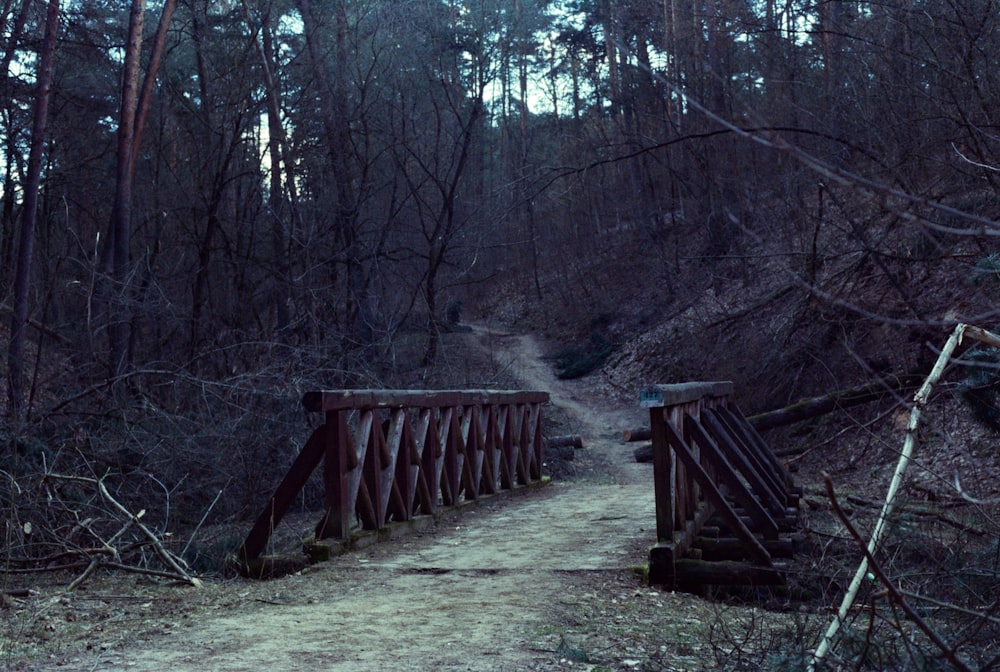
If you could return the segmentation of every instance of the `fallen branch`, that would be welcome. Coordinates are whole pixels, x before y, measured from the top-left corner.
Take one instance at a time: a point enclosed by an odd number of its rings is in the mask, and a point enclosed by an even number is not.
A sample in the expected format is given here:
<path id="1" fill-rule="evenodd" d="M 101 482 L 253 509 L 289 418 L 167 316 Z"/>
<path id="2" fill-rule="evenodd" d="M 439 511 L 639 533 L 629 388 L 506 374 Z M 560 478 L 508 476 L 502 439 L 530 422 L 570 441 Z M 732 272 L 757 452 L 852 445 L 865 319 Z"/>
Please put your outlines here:
<path id="1" fill-rule="evenodd" d="M 119 553 L 113 544 L 129 529 L 134 526 L 145 536 L 155 553 L 169 570 L 156 575 L 174 579 L 193 586 L 200 586 L 201 582 L 195 578 L 182 566 L 183 562 L 164 547 L 159 537 L 141 522 L 145 509 L 136 514 L 131 512 L 111 495 L 104 483 L 103 478 L 99 479 L 77 476 L 54 474 L 47 474 L 46 478 L 87 484 L 96 488 L 105 502 L 125 518 L 124 524 L 120 530 L 107 541 L 102 540 L 103 546 L 98 553 L 88 555 L 90 562 L 84 572 L 68 586 L 68 590 L 73 590 L 89 577 L 98 566 L 105 565 L 121 569 L 127 566 L 118 561 Z M 150 573 L 152 571 L 132 566 L 131 571 Z M 103 558 L 108 555 L 115 559 L 109 562 Z"/>
<path id="2" fill-rule="evenodd" d="M 895 497 L 913 453 L 916 433 L 922 408 L 926 403 L 933 386 L 942 374 L 951 354 L 959 344 L 966 325 L 960 324 L 956 328 L 942 350 L 931 372 L 915 395 L 903 448 L 889 487 L 882 510 L 874 528 L 867 546 L 867 553 L 871 554 L 876 550 L 885 531 L 886 522 L 892 511 Z M 821 639 L 807 668 L 811 672 L 825 656 L 842 625 L 852 605 L 863 580 L 867 573 L 868 561 L 866 555 L 862 560 L 833 620 Z"/>
<path id="3" fill-rule="evenodd" d="M 852 431 L 865 430 L 882 422 L 885 418 L 894 413 L 901 404 L 897 404 L 861 424 L 852 424 L 843 428 L 833 435 L 818 443 L 776 450 L 775 455 L 780 458 L 788 457 L 787 463 L 791 463 L 801 459 L 811 451 L 831 444 L 836 446 L 841 436 Z"/>
<path id="4" fill-rule="evenodd" d="M 895 498 L 915 448 L 915 439 L 922 409 L 927 403 L 931 390 L 943 373 L 951 355 L 961 342 L 966 331 L 979 340 L 1000 344 L 1000 338 L 977 327 L 970 328 L 964 324 L 958 324 L 942 349 L 929 375 L 915 394 L 902 450 L 889 486 L 883 506 L 866 547 L 866 555 L 862 560 L 833 620 L 821 639 L 807 667 L 812 672 L 829 650 L 851 607 L 868 569 L 868 559 L 877 548 L 885 532 L 887 521 L 893 510 Z"/>
<path id="5" fill-rule="evenodd" d="M 899 512 L 901 516 L 912 516 L 918 518 L 928 518 L 959 530 L 977 536 L 983 536 L 987 534 L 987 530 L 969 525 L 949 517 L 942 513 L 935 511 L 925 511 L 909 508 L 904 511 Z M 848 502 L 857 506 L 868 508 L 879 508 L 880 504 L 857 496 L 848 496 Z"/>
<path id="6" fill-rule="evenodd" d="M 824 472 L 824 479 L 827 495 L 838 518 L 858 545 L 863 551 L 867 565 L 880 583 L 889 599 L 898 605 L 917 628 L 921 630 L 941 652 L 945 659 L 957 669 L 971 672 L 971 668 L 958 657 L 956 650 L 948 645 L 935 629 L 931 627 L 909 603 L 903 593 L 895 586 L 874 556 L 871 548 L 866 543 L 838 502 L 830 476 Z"/>

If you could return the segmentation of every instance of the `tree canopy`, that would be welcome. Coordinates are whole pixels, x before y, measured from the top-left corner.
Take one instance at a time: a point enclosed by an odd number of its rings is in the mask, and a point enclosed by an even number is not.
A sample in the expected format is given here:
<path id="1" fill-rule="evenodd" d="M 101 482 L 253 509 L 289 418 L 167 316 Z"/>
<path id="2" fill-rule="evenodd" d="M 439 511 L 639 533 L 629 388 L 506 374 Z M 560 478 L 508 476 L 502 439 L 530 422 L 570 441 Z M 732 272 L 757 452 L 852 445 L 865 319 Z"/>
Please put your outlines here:
<path id="1" fill-rule="evenodd" d="M 16 415 L 37 406 L 21 372 L 27 366 L 37 383 L 44 349 L 72 361 L 78 383 L 117 389 L 138 370 L 156 369 L 215 379 L 253 370 L 279 351 L 328 363 L 329 386 L 392 382 L 401 369 L 400 349 L 419 339 L 417 362 L 434 363 L 449 308 L 501 283 L 533 302 L 557 301 L 573 285 L 585 297 L 600 293 L 601 280 L 580 260 L 634 252 L 659 268 L 653 282 L 664 305 L 682 305 L 691 287 L 720 287 L 763 272 L 766 258 L 781 258 L 780 281 L 856 314 L 927 323 L 948 307 L 924 302 L 910 280 L 945 258 L 973 267 L 992 254 L 996 211 L 999 18 L 988 0 L 788 3 L 573 0 L 335 0 L 208 0 L 58 3 L 46 126 L 30 123 L 43 95 L 46 14 L 41 3 L 10 0 L 0 8 L 2 45 L 0 293 L 10 318 L 8 406 Z M 883 282 L 892 302 L 860 300 L 858 287 Z M 37 365 L 17 341 L 25 335 Z M 30 226 L 35 246 L 19 243 Z"/>

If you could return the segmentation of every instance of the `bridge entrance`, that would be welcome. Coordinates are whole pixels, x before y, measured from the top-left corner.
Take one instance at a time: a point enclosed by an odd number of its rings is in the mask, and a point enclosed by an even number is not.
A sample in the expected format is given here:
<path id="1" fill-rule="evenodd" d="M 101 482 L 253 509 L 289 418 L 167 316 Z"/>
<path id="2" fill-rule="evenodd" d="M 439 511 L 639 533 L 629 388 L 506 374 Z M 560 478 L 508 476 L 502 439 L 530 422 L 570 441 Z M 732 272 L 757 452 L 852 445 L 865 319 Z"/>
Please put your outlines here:
<path id="1" fill-rule="evenodd" d="M 792 533 L 797 530 L 800 490 L 795 487 L 789 473 L 731 400 L 732 384 L 726 381 L 653 386 L 641 392 L 641 405 L 649 409 L 654 461 L 657 543 L 650 551 L 650 581 L 681 590 L 697 590 L 706 585 L 772 585 L 785 583 L 781 560 L 793 556 Z"/>
<path id="2" fill-rule="evenodd" d="M 422 518 L 433 518 L 438 511 L 506 490 L 521 488 L 542 479 L 543 448 L 542 409 L 549 399 L 547 392 L 472 390 L 430 391 L 372 390 L 333 390 L 306 393 L 302 403 L 308 411 L 323 414 L 323 422 L 313 432 L 241 546 L 237 559 L 248 574 L 268 545 L 270 536 L 310 477 L 321 466 L 326 505 L 314 532 L 315 541 L 330 540 L 349 545 L 357 535 Z M 649 497 L 655 499 L 656 542 L 649 553 L 649 581 L 676 589 L 698 591 L 705 585 L 734 584 L 763 585 L 784 583 L 783 562 L 793 553 L 792 533 L 797 529 L 799 494 L 790 475 L 732 401 L 732 383 L 725 382 L 651 386 L 642 392 L 639 405 L 648 410 L 655 476 Z M 310 546 L 321 558 L 331 552 L 321 544 Z"/>
<path id="3" fill-rule="evenodd" d="M 321 464 L 326 507 L 315 529 L 315 539 L 349 540 L 356 530 L 377 530 L 424 515 L 433 516 L 440 507 L 453 506 L 485 495 L 524 486 L 542 479 L 542 407 L 549 397 L 543 392 L 472 390 L 455 391 L 337 390 L 306 393 L 302 402 L 307 411 L 323 414 L 323 423 L 315 429 L 260 515 L 238 552 L 238 563 L 248 571 L 266 548 L 271 535 L 311 475 Z"/>

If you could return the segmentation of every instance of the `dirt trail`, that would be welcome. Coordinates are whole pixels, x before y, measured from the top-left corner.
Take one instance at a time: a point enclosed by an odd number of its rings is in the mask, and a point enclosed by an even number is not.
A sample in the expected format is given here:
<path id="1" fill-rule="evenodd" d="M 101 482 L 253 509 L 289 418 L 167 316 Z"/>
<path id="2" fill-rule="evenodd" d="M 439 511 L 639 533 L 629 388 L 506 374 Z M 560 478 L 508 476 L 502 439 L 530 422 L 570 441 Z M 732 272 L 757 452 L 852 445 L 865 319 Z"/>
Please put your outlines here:
<path id="1" fill-rule="evenodd" d="M 528 388 L 551 391 L 551 412 L 561 414 L 570 431 L 584 435 L 585 448 L 577 452 L 586 477 L 494 500 L 442 521 L 432 532 L 398 539 L 312 567 L 302 573 L 257 586 L 240 586 L 191 618 L 182 618 L 130 642 L 61 661 L 54 669 L 213 671 L 258 670 L 534 670 L 565 669 L 577 660 L 564 635 L 569 625 L 617 596 L 603 594 L 609 585 L 620 589 L 631 567 L 643 564 L 653 539 L 654 514 L 650 468 L 630 460 L 631 449 L 620 441 L 620 431 L 643 417 L 637 408 L 611 408 L 606 400 L 594 398 L 586 380 L 557 381 L 533 337 L 478 328 L 469 336 Z M 627 660 L 619 669 L 634 669 Z"/>

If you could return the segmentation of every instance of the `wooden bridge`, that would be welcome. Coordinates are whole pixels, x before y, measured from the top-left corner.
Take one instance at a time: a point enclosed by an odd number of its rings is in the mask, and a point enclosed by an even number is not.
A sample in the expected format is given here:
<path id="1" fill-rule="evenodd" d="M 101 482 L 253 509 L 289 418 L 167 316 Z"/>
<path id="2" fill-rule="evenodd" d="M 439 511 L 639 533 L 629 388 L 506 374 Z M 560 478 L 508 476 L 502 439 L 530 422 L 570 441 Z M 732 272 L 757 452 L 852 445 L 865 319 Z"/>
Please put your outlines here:
<path id="1" fill-rule="evenodd" d="M 241 568 L 250 568 L 268 546 L 270 536 L 310 477 L 321 464 L 326 508 L 315 528 L 315 539 L 351 540 L 358 532 L 383 530 L 388 525 L 433 516 L 438 510 L 542 479 L 542 408 L 550 396 L 545 392 L 338 390 L 307 393 L 302 401 L 307 411 L 325 414 L 253 526 L 237 555 Z M 731 382 L 652 386 L 641 393 L 641 405 L 648 408 L 653 449 L 657 542 L 650 552 L 650 581 L 677 589 L 696 590 L 711 584 L 780 584 L 784 580 L 780 559 L 792 555 L 791 535 L 798 522 L 798 494 L 787 471 L 731 401 Z"/>
<path id="2" fill-rule="evenodd" d="M 270 536 L 314 471 L 321 465 L 326 509 L 315 529 L 315 539 L 349 539 L 356 530 L 382 530 L 390 522 L 408 521 L 420 515 L 432 515 L 440 508 L 527 484 L 542 478 L 542 405 L 548 401 L 548 393 L 477 390 L 443 391 L 338 390 L 306 393 L 302 402 L 307 411 L 324 413 L 324 422 L 315 429 L 257 520 L 238 552 L 238 562 L 245 569 L 266 550 Z"/>
<path id="3" fill-rule="evenodd" d="M 650 550 L 650 581 L 682 590 L 697 590 L 706 585 L 744 584 L 751 585 L 782 584 L 784 580 L 780 559 L 792 555 L 791 533 L 797 528 L 799 491 L 793 485 L 791 476 L 733 403 L 731 382 L 711 382 L 653 386 L 641 392 L 641 405 L 649 409 L 653 452 L 658 543 Z"/>

